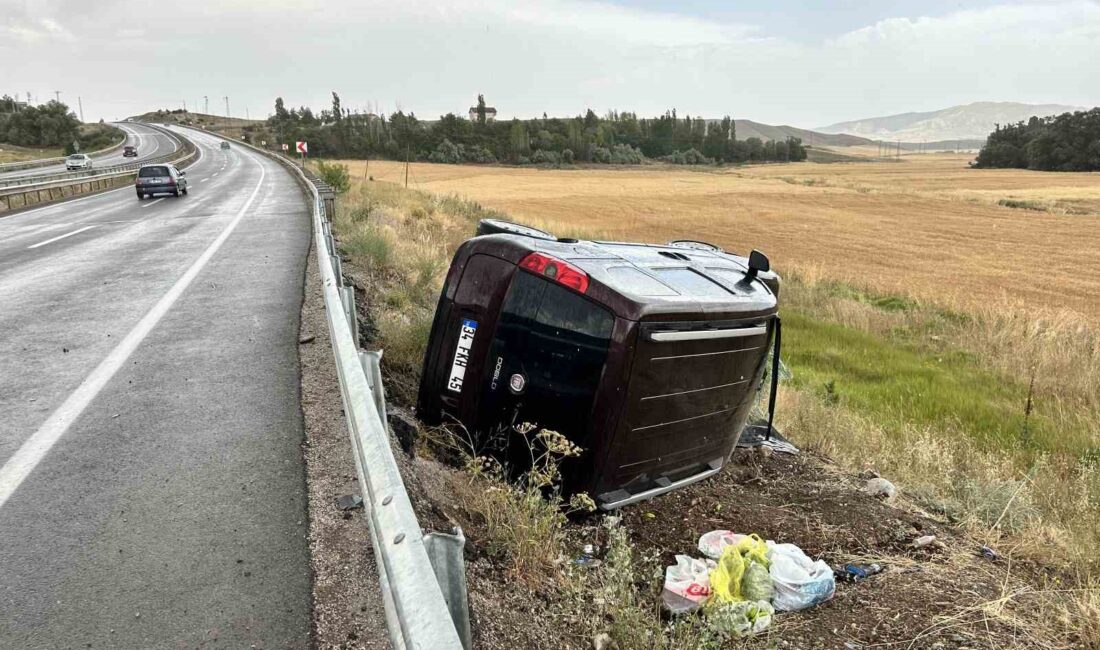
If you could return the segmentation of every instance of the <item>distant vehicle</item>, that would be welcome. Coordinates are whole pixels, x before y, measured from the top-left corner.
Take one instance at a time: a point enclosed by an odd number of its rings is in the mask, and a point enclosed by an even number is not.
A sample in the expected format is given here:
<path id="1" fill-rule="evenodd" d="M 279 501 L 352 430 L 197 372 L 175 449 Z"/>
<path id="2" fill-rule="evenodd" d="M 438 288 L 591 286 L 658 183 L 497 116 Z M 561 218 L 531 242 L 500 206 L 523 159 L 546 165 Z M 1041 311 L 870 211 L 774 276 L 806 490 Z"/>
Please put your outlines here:
<path id="1" fill-rule="evenodd" d="M 137 157 L 138 155 L 137 148 L 132 145 L 125 145 L 123 151 L 123 157 Z"/>
<path id="2" fill-rule="evenodd" d="M 185 172 L 177 169 L 174 165 L 166 164 L 142 166 L 139 170 L 135 182 L 135 188 L 139 200 L 155 194 L 171 194 L 177 197 L 188 194 L 188 183 Z"/>
<path id="3" fill-rule="evenodd" d="M 93 168 L 93 162 L 89 155 L 79 153 L 68 156 L 65 161 L 66 170 L 70 171 L 83 169 L 85 170 Z"/>
<path id="4" fill-rule="evenodd" d="M 220 145 L 221 150 L 229 150 L 230 148 L 230 142 L 226 141 L 223 140 Z"/>

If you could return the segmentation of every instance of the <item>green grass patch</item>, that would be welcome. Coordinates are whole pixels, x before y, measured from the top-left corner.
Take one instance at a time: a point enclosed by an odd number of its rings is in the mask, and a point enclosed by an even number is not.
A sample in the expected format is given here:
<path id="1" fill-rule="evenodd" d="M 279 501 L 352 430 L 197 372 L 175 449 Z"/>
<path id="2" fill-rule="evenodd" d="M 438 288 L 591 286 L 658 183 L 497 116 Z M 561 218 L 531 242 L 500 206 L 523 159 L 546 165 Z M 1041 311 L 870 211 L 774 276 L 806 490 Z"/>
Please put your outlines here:
<path id="1" fill-rule="evenodd" d="M 1043 414 L 1034 412 L 1026 419 L 1027 386 L 1011 382 L 981 367 L 967 354 L 957 351 L 946 351 L 936 354 L 901 341 L 814 318 L 798 310 L 784 310 L 784 356 L 794 372 L 794 382 L 797 387 L 818 392 L 828 401 L 842 403 L 847 407 L 869 416 L 886 428 L 898 430 L 907 425 L 964 433 L 989 446 L 1053 451 L 1063 448 L 1059 433 Z"/>

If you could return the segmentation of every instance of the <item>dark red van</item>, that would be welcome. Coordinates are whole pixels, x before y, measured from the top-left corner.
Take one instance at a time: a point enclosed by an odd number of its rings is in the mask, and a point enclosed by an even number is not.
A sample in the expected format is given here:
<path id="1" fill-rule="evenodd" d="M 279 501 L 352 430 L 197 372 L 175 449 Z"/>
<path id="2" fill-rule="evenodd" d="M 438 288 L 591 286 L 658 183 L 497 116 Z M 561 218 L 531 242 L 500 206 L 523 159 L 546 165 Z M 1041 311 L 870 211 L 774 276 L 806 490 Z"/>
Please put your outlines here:
<path id="1" fill-rule="evenodd" d="M 563 467 L 565 493 L 589 492 L 602 509 L 612 509 L 684 486 L 718 472 L 731 454 L 757 394 L 778 321 L 779 276 L 769 271 L 767 258 L 756 251 L 747 259 L 700 242 L 671 242 L 666 246 L 557 239 L 540 231 L 498 222 L 478 230 L 502 233 L 475 237 L 461 245 L 452 262 L 434 319 L 419 392 L 418 416 L 428 424 L 460 421 L 480 450 L 521 466 L 528 450 L 518 449 L 514 425 L 527 422 L 562 433 L 584 450 L 582 457 Z"/>

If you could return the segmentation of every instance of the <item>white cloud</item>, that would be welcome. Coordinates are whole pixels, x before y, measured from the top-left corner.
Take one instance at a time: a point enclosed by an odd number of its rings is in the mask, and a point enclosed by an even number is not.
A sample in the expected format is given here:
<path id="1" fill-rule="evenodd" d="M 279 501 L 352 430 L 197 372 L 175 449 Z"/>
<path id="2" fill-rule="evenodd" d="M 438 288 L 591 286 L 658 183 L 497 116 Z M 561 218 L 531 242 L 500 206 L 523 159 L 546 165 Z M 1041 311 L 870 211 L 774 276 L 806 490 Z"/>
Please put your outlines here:
<path id="1" fill-rule="evenodd" d="M 3 39 L 5 35 L 16 43 L 27 44 L 36 44 L 44 42 L 71 42 L 75 39 L 71 32 L 54 19 L 46 17 L 24 20 L 9 18 L 4 25 L 0 26 L 0 39 Z"/>
<path id="2" fill-rule="evenodd" d="M 270 110 L 275 95 L 283 95 L 289 104 L 325 105 L 332 89 L 339 91 L 346 106 L 363 108 L 372 101 L 391 111 L 398 105 L 426 117 L 465 109 L 480 91 L 506 115 L 576 114 L 588 107 L 631 109 L 650 115 L 675 106 L 681 114 L 732 115 L 768 122 L 813 126 L 840 120 L 984 100 L 1100 104 L 1100 4 L 1082 1 L 1003 5 L 933 17 L 909 16 L 878 21 L 834 38 L 798 42 L 753 26 L 581 0 L 510 1 L 506 0 L 417 0 L 332 3 L 321 0 L 191 0 L 171 27 L 148 27 L 137 52 L 130 38 L 120 38 L 127 4 L 106 7 L 68 0 L 44 0 L 6 22 L 0 9 L 0 25 L 13 39 L 0 38 L 0 58 L 16 54 L 21 65 L 0 68 L 0 87 L 68 88 L 67 95 L 84 93 L 86 108 L 113 118 L 149 108 L 230 95 L 236 113 L 248 105 L 253 116 Z M 66 37 L 76 56 L 49 45 Z M 75 38 L 60 25 L 81 25 Z M 126 76 L 101 72 L 122 65 Z"/>

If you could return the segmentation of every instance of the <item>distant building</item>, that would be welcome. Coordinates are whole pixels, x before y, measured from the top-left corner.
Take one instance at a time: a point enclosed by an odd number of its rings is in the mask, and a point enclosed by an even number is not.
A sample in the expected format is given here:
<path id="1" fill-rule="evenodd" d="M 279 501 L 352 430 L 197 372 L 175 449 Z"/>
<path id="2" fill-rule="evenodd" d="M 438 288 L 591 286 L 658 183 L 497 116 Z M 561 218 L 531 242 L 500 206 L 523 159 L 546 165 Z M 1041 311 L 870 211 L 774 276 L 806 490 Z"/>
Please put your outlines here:
<path id="1" fill-rule="evenodd" d="M 488 106 L 484 109 L 485 113 L 486 121 L 494 121 L 497 114 L 497 109 Z M 478 111 L 476 106 L 469 108 L 469 119 L 472 123 L 478 121 Z"/>

